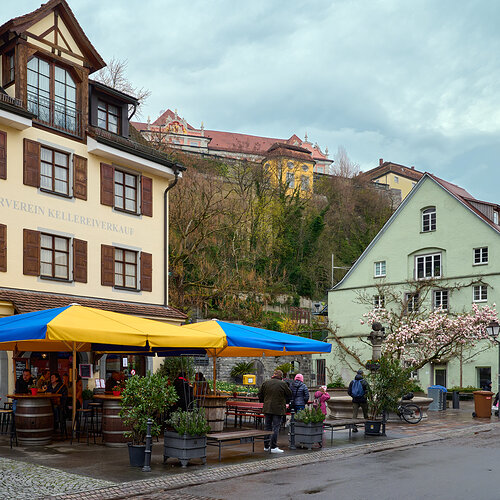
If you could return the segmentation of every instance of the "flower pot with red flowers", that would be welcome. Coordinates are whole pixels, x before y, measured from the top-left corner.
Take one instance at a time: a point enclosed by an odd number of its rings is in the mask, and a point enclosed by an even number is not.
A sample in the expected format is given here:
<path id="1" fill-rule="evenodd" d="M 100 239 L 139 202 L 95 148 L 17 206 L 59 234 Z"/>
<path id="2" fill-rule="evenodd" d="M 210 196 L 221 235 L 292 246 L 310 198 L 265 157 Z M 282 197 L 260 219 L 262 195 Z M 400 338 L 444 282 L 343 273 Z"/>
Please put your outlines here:
<path id="1" fill-rule="evenodd" d="M 122 388 L 119 386 L 114 386 L 112 389 L 113 396 L 121 396 Z"/>
<path id="2" fill-rule="evenodd" d="M 32 395 L 37 395 L 38 389 L 39 388 L 34 387 L 30 387 L 30 391 Z"/>

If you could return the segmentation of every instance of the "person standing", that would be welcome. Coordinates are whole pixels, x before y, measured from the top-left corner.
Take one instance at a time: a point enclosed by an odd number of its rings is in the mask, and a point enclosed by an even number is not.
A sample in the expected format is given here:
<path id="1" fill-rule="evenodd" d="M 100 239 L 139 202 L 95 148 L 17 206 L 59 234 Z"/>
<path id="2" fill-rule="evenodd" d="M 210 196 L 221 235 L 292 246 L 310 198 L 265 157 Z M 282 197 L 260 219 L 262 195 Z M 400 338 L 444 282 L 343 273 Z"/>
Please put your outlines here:
<path id="1" fill-rule="evenodd" d="M 294 381 L 290 385 L 290 389 L 292 394 L 291 403 L 293 410 L 297 412 L 304 409 L 309 399 L 309 392 L 307 386 L 303 383 L 304 378 L 302 374 L 296 374 Z"/>
<path id="2" fill-rule="evenodd" d="M 363 370 L 358 370 L 354 380 L 351 381 L 348 388 L 348 395 L 352 397 L 353 407 L 353 419 L 356 419 L 358 415 L 358 411 L 361 406 L 364 418 L 368 420 L 368 410 L 367 395 L 369 388 L 367 381 L 363 378 Z M 358 431 L 356 427 L 353 427 L 353 433 Z"/>
<path id="3" fill-rule="evenodd" d="M 282 380 L 284 373 L 280 370 L 275 370 L 273 375 L 270 380 L 265 381 L 260 388 L 258 395 L 260 403 L 263 403 L 263 412 L 265 416 L 265 430 L 272 431 L 271 438 L 267 437 L 264 441 L 264 451 L 269 451 L 272 453 L 284 453 L 277 445 L 278 435 L 283 416 L 286 415 L 286 402 L 291 398 L 292 394 L 290 389 L 286 383 Z"/>

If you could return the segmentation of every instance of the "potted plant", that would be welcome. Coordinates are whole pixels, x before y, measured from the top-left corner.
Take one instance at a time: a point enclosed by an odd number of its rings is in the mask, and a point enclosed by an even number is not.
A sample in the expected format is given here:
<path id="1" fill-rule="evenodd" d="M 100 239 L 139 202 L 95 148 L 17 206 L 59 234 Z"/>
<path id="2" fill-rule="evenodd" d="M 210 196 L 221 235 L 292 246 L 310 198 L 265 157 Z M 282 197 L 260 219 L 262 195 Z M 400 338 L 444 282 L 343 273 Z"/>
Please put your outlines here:
<path id="1" fill-rule="evenodd" d="M 33 384 L 28 387 L 32 395 L 36 395 L 38 391 L 38 389 L 35 383 Z"/>
<path id="2" fill-rule="evenodd" d="M 295 431 L 295 444 L 305 446 L 310 450 L 315 442 L 322 446 L 323 434 L 323 422 L 325 417 L 320 408 L 305 408 L 305 409 L 298 411 L 295 417 L 294 427 Z"/>
<path id="3" fill-rule="evenodd" d="M 122 392 L 122 387 L 119 385 L 115 385 L 112 389 L 113 396 L 120 396 Z"/>
<path id="4" fill-rule="evenodd" d="M 164 433 L 164 464 L 169 457 L 179 458 L 182 467 L 186 467 L 190 459 L 195 458 L 201 458 L 203 464 L 206 464 L 206 435 L 210 430 L 205 414 L 204 409 L 196 407 L 189 411 L 179 410 L 172 413 L 166 423 L 172 430 L 167 429 Z"/>
<path id="5" fill-rule="evenodd" d="M 164 413 L 177 401 L 178 397 L 173 386 L 168 384 L 168 378 L 158 373 L 143 377 L 135 375 L 129 378 L 122 393 L 120 416 L 129 430 L 124 432 L 125 437 L 132 439 L 128 444 L 130 460 L 130 466 L 144 466 L 145 441 L 147 426 L 147 421 L 150 417 L 154 421 L 150 432 L 153 437 L 161 435 L 161 420 Z"/>
<path id="6" fill-rule="evenodd" d="M 404 394 L 410 392 L 411 384 L 409 377 L 410 371 L 402 367 L 398 359 L 383 356 L 377 361 L 378 367 L 377 371 L 372 371 L 368 378 L 370 389 L 368 392 L 368 411 L 370 419 L 365 424 L 365 434 L 370 435 L 385 435 L 385 421 L 388 413 L 397 411 L 398 404 Z"/>

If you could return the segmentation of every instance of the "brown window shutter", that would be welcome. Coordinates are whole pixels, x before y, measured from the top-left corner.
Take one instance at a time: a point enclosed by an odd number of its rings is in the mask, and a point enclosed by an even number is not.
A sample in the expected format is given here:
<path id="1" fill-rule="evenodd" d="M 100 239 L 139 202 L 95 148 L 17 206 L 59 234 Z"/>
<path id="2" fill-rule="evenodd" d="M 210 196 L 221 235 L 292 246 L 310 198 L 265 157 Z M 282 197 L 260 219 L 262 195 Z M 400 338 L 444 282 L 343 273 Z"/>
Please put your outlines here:
<path id="1" fill-rule="evenodd" d="M 73 278 L 75 282 L 87 283 L 87 241 L 77 239 L 73 239 Z"/>
<path id="2" fill-rule="evenodd" d="M 23 181 L 24 184 L 30 186 L 39 187 L 40 179 L 40 143 L 24 138 L 24 158 Z"/>
<path id="3" fill-rule="evenodd" d="M 40 272 L 40 233 L 34 230 L 24 229 L 23 232 L 23 275 L 39 276 Z"/>
<path id="4" fill-rule="evenodd" d="M 153 209 L 152 202 L 152 179 L 144 176 L 142 176 L 141 181 L 141 213 L 146 216 L 152 217 L 152 207 Z"/>
<path id="5" fill-rule="evenodd" d="M 140 258 L 140 262 L 141 270 L 140 268 L 141 280 L 141 290 L 151 292 L 152 290 L 152 254 L 149 253 L 141 252 Z"/>
<path id="6" fill-rule="evenodd" d="M 0 272 L 7 272 L 7 226 L 3 224 L 0 224 Z"/>
<path id="7" fill-rule="evenodd" d="M 112 165 L 101 163 L 101 190 L 100 194 L 101 200 L 101 204 L 108 206 L 114 206 L 114 169 Z"/>
<path id="8" fill-rule="evenodd" d="M 74 155 L 73 158 L 74 169 L 73 176 L 73 191 L 74 197 L 83 200 L 87 200 L 87 159 L 78 155 Z"/>
<path id="9" fill-rule="evenodd" d="M 107 245 L 101 245 L 101 286 L 114 286 L 114 247 Z"/>
<path id="10" fill-rule="evenodd" d="M 6 132 L 0 131 L 0 179 L 7 179 L 7 136 Z"/>

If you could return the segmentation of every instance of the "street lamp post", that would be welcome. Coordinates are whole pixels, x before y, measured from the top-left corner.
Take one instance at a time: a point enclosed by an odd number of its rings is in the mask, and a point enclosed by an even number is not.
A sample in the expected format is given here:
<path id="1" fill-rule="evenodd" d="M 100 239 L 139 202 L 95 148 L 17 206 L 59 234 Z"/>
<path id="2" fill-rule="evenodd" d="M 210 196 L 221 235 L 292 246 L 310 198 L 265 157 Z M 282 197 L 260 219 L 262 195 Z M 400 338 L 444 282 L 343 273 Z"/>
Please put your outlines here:
<path id="1" fill-rule="evenodd" d="M 498 373 L 498 382 L 497 393 L 500 392 L 500 340 L 499 342 L 498 337 L 500 330 L 500 326 L 497 321 L 492 321 L 486 328 L 488 334 L 492 342 L 493 342 L 499 346 L 499 350 Z M 500 400 L 499 402 L 499 411 L 500 409 Z M 500 419 L 500 410 L 498 413 Z"/>

